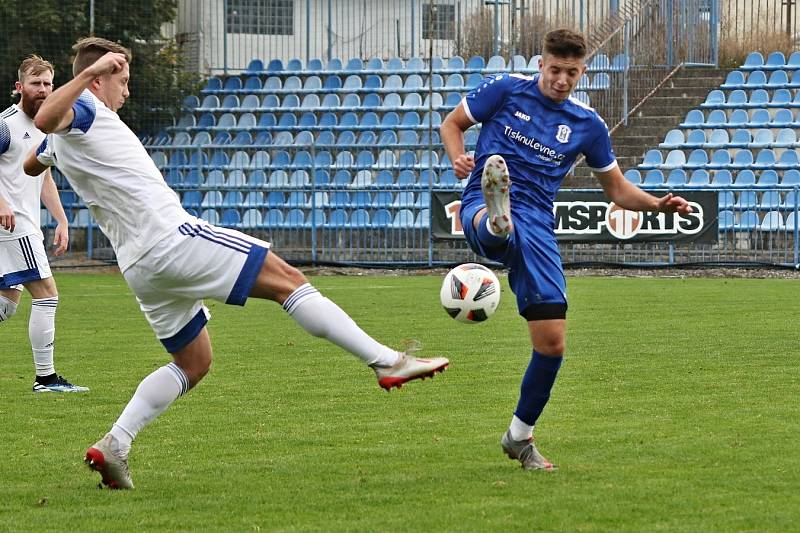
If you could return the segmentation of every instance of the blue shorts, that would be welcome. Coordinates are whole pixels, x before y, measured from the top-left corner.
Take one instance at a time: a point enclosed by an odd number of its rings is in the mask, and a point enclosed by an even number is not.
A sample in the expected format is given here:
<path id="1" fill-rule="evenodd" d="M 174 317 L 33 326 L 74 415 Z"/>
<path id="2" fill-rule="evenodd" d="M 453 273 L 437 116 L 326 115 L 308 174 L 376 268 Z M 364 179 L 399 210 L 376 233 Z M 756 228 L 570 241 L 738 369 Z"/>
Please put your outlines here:
<path id="1" fill-rule="evenodd" d="M 486 205 L 482 201 L 462 205 L 460 211 L 462 226 L 466 240 L 474 252 L 488 259 L 502 263 L 509 269 L 509 284 L 516 297 L 519 314 L 529 320 L 556 319 L 565 317 L 567 307 L 566 284 L 558 246 L 552 225 L 529 214 L 522 214 L 512 211 L 514 230 L 507 241 L 499 247 L 487 248 L 480 243 L 472 221 L 475 214 Z"/>

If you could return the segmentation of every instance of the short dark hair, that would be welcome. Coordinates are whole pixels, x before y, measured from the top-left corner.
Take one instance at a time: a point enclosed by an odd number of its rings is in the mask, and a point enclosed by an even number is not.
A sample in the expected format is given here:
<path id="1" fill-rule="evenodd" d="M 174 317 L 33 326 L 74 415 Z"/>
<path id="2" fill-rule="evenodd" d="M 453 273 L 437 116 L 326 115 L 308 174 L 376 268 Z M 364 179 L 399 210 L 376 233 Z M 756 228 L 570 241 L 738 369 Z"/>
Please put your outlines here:
<path id="1" fill-rule="evenodd" d="M 562 28 L 549 31 L 544 38 L 543 47 L 544 53 L 559 57 L 570 58 L 584 58 L 587 54 L 587 44 L 584 35 L 569 29 Z"/>
<path id="2" fill-rule="evenodd" d="M 76 54 L 73 63 L 73 76 L 75 76 L 97 61 L 101 57 L 109 52 L 121 53 L 125 55 L 127 61 L 130 63 L 132 56 L 130 50 L 117 43 L 98 37 L 87 37 L 77 41 L 72 48 Z"/>

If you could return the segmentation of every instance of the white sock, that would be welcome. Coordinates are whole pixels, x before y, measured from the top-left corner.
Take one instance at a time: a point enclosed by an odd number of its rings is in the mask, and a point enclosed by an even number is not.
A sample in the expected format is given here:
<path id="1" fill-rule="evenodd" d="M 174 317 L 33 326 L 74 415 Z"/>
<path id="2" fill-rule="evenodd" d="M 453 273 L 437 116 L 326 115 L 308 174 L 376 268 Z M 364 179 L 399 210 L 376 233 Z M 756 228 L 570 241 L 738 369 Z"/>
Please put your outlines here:
<path id="1" fill-rule="evenodd" d="M 58 302 L 58 296 L 49 298 L 33 299 L 29 324 L 29 337 L 32 349 L 36 376 L 47 376 L 55 373 L 53 357 L 55 329 L 55 318 Z"/>
<path id="2" fill-rule="evenodd" d="M 183 370 L 172 362 L 149 374 L 139 385 L 135 393 L 113 426 L 110 432 L 120 443 L 120 448 L 126 456 L 132 441 L 141 429 L 151 422 L 164 411 L 180 396 L 186 393 L 189 388 L 189 381 Z"/>
<path id="3" fill-rule="evenodd" d="M 398 352 L 378 342 L 367 334 L 339 307 L 335 303 L 323 296 L 311 285 L 307 283 L 299 287 L 288 297 L 283 306 L 289 315 L 306 331 L 314 336 L 324 338 L 362 359 L 367 365 L 390 366 L 395 364 L 400 356 Z"/>
<path id="4" fill-rule="evenodd" d="M 529 425 L 524 422 L 514 415 L 510 424 L 509 429 L 512 440 L 516 441 L 527 440 L 531 438 L 532 436 L 534 426 Z"/>

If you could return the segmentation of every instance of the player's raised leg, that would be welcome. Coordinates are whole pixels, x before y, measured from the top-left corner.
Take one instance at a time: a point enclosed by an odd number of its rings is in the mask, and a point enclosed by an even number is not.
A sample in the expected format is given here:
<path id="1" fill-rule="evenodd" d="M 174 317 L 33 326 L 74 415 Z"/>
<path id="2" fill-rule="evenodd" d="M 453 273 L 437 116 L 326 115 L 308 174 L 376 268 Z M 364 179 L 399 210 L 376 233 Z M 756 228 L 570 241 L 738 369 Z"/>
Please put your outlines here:
<path id="1" fill-rule="evenodd" d="M 267 256 L 250 293 L 252 297 L 264 298 L 278 302 L 301 327 L 313 336 L 324 338 L 360 358 L 375 371 L 380 386 L 387 390 L 412 380 L 429 377 L 446 369 L 450 361 L 440 357 L 424 359 L 413 356 L 414 348 L 399 352 L 379 343 L 360 328 L 342 309 L 312 286 L 300 271 L 289 265 L 272 251 Z"/>

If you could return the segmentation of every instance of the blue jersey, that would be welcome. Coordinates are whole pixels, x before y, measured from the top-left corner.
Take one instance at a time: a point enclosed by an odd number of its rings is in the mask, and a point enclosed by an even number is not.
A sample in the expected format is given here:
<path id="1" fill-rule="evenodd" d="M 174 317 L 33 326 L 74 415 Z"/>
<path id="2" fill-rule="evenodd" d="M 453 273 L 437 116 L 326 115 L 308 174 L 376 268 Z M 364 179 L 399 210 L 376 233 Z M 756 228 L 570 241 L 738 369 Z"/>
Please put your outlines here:
<path id="1" fill-rule="evenodd" d="M 573 98 L 557 104 L 539 91 L 538 78 L 517 74 L 501 74 L 488 77 L 461 101 L 468 117 L 474 122 L 482 124 L 476 151 L 476 166 L 463 193 L 464 204 L 482 200 L 480 178 L 486 158 L 494 154 L 501 155 L 506 161 L 512 182 L 511 197 L 513 208 L 528 207 L 541 216 L 552 217 L 553 201 L 563 179 L 571 169 L 580 154 L 585 154 L 588 166 L 595 171 L 608 171 L 616 165 L 607 127 L 601 117 L 591 108 Z"/>

